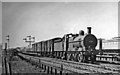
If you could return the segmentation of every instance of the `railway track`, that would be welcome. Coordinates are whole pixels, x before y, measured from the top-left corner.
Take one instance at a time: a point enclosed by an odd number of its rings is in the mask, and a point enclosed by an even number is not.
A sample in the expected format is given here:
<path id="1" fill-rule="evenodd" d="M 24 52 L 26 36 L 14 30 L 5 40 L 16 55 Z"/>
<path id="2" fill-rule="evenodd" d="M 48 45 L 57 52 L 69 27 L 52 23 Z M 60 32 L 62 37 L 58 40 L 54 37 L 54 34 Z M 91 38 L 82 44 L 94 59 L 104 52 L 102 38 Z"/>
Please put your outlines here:
<path id="1" fill-rule="evenodd" d="M 120 65 L 116 65 L 106 64 L 98 64 L 100 65 L 96 64 L 82 63 L 72 61 L 68 61 L 59 59 L 51 58 L 44 57 L 40 58 L 42 57 L 27 56 L 27 59 L 29 59 L 36 62 L 38 65 L 39 63 L 39 59 L 40 61 L 40 62 L 45 64 L 50 65 L 57 67 L 61 67 L 65 70 L 66 70 L 70 72 L 81 73 L 120 73 Z"/>
<path id="2" fill-rule="evenodd" d="M 96 61 L 99 63 L 104 63 L 109 64 L 107 63 L 112 64 L 120 65 L 120 61 L 117 61 L 117 57 L 106 55 L 97 55 L 96 57 Z M 24 54 L 33 56 L 40 57 L 40 55 L 36 53 L 28 53 L 30 54 L 22 53 Z"/>
<path id="3" fill-rule="evenodd" d="M 98 58 L 96 58 L 97 62 L 107 63 L 116 64 L 120 65 L 120 60 L 119 62 L 120 56 L 116 57 L 118 56 L 105 55 L 97 55 L 96 57 Z"/>
<path id="4" fill-rule="evenodd" d="M 105 65 L 101 64 L 99 65 L 86 63 L 82 63 L 70 61 L 61 60 L 57 59 L 52 59 L 54 58 L 50 59 L 52 58 L 40 58 L 40 59 L 51 62 L 55 63 L 57 63 L 62 64 L 66 66 L 70 66 L 75 68 L 83 70 L 87 70 L 93 73 L 116 73 L 116 71 L 120 71 L 120 65 L 112 65 L 112 66 L 109 64 L 106 65 L 104 64 Z M 51 60 L 52 60 L 53 61 L 51 61 Z"/>

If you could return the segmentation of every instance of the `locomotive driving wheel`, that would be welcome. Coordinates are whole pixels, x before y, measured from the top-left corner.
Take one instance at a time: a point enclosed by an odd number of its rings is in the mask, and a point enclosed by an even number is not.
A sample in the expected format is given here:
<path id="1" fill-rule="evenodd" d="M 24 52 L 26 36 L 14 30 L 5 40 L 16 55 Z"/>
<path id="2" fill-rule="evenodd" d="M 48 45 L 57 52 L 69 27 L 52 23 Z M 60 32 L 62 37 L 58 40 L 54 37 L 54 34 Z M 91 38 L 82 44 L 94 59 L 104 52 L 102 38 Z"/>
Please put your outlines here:
<path id="1" fill-rule="evenodd" d="M 83 55 L 80 51 L 80 53 L 76 55 L 76 61 L 79 62 L 83 62 L 84 58 L 83 60 Z"/>

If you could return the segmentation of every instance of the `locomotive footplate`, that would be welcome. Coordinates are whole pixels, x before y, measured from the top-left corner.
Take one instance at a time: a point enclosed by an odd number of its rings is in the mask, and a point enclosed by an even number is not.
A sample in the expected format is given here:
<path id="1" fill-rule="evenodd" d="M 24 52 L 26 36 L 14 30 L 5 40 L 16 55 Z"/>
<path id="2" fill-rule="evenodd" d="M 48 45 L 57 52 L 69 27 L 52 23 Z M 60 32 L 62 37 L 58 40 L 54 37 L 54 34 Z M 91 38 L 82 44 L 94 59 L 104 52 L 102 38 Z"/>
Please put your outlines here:
<path id="1" fill-rule="evenodd" d="M 96 55 L 99 54 L 99 51 L 95 50 L 91 51 L 85 51 L 83 54 L 83 59 L 84 61 L 82 62 L 88 62 L 95 63 L 96 61 Z"/>
<path id="2" fill-rule="evenodd" d="M 86 51 L 82 54 L 87 55 L 96 55 L 100 53 L 101 52 L 97 50 L 89 51 L 90 50 Z"/>

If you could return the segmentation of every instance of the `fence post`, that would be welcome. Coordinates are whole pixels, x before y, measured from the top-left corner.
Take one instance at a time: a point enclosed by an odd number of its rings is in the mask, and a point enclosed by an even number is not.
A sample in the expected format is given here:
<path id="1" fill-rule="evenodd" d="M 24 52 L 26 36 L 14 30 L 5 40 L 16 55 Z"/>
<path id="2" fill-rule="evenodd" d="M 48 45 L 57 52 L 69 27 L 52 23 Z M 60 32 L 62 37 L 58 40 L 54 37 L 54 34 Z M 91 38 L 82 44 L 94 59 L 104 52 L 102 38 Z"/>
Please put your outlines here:
<path id="1" fill-rule="evenodd" d="M 60 75 L 62 75 L 62 71 L 60 69 Z"/>
<path id="2" fill-rule="evenodd" d="M 7 63 L 6 65 L 7 61 L 6 63 L 6 57 L 4 57 L 4 59 L 5 71 L 6 75 L 8 74 L 7 67 Z"/>
<path id="3" fill-rule="evenodd" d="M 57 75 L 57 69 L 55 69 L 55 75 Z"/>
<path id="4" fill-rule="evenodd" d="M 49 75 L 49 67 L 48 65 L 47 72 Z"/>
<path id="5" fill-rule="evenodd" d="M 46 65 L 44 65 L 44 71 L 46 71 Z"/>
<path id="6" fill-rule="evenodd" d="M 12 75 L 11 64 L 9 61 L 8 63 L 10 75 Z"/>
<path id="7" fill-rule="evenodd" d="M 39 66 L 41 69 L 41 62 L 39 58 Z"/>
<path id="8" fill-rule="evenodd" d="M 43 68 L 43 64 L 41 64 L 42 66 L 42 70 Z"/>
<path id="9" fill-rule="evenodd" d="M 52 73 L 52 66 L 51 68 L 51 75 Z"/>
<path id="10" fill-rule="evenodd" d="M 68 75 L 68 73 L 65 74 Z"/>
<path id="11" fill-rule="evenodd" d="M 62 63 L 61 66 L 60 75 L 62 75 L 63 67 Z"/>
<path id="12" fill-rule="evenodd" d="M 6 62 L 7 50 L 6 52 L 7 48 L 7 43 L 5 43 L 5 47 L 4 54 L 4 59 L 5 71 L 6 75 L 8 74 L 7 67 L 7 60 Z"/>

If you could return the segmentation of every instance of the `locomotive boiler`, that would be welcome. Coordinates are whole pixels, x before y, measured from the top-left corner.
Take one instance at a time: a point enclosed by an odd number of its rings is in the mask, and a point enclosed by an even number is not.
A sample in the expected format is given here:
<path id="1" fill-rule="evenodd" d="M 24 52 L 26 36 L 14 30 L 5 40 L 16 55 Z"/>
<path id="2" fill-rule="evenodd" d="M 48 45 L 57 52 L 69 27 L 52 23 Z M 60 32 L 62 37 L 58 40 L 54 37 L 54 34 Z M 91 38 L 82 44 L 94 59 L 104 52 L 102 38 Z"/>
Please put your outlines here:
<path id="1" fill-rule="evenodd" d="M 62 37 L 58 37 L 47 40 L 32 44 L 32 45 L 34 52 L 36 52 L 39 54 L 37 55 L 50 57 L 62 59 L 75 61 L 82 62 L 90 62 L 94 63 L 96 60 L 96 56 L 99 52 L 100 51 L 96 50 L 97 43 L 97 39 L 95 35 L 91 34 L 91 27 L 88 27 L 88 32 L 86 33 L 85 34 L 83 30 L 82 30 L 78 33 L 80 34 L 66 34 Z"/>

